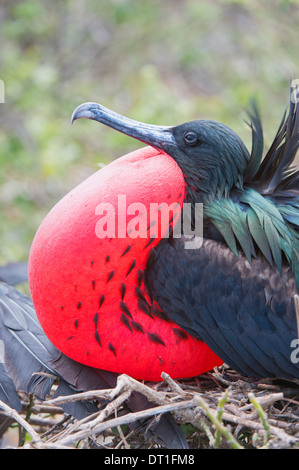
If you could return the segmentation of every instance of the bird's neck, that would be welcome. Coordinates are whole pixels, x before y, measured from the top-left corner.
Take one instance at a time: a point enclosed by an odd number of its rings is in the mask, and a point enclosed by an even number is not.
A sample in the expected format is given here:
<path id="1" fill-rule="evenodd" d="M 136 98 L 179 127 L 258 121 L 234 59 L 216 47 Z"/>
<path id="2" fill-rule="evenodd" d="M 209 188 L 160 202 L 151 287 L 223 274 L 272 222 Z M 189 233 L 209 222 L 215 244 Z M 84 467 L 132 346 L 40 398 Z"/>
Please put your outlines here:
<path id="1" fill-rule="evenodd" d="M 186 189 L 185 202 L 193 204 L 197 203 L 208 204 L 216 198 L 216 190 L 214 190 L 213 185 L 210 184 L 210 188 L 208 182 L 202 179 L 194 178 L 192 175 L 190 176 L 185 175 Z"/>

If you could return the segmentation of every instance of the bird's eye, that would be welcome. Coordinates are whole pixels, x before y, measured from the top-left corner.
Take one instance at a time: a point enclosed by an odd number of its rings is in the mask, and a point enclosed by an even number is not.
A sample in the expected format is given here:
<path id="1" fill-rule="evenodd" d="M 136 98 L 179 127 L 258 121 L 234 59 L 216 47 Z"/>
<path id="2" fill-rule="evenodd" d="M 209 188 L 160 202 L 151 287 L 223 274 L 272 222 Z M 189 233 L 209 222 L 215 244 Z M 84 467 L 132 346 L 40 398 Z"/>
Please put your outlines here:
<path id="1" fill-rule="evenodd" d="M 184 137 L 185 141 L 187 144 L 192 146 L 197 144 L 199 140 L 198 139 L 197 135 L 193 132 L 191 131 L 189 131 L 185 133 Z"/>

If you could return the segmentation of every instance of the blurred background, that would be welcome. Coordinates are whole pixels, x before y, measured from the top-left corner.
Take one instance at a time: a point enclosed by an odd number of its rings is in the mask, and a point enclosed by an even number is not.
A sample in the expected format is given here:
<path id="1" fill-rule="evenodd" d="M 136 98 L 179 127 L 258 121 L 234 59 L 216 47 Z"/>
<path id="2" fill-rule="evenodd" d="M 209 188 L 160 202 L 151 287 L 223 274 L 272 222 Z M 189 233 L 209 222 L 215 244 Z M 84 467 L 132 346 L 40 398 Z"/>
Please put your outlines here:
<path id="1" fill-rule="evenodd" d="M 188 120 L 206 118 L 220 121 L 232 127 L 251 149 L 251 135 L 245 123 L 247 106 L 253 97 L 257 100 L 263 120 L 266 147 L 271 144 L 289 99 L 289 84 L 291 79 L 299 76 L 299 1 L 249 0 L 230 1 L 226 0 L 201 1 L 195 0 L 100 0 L 24 0 L 0 0 L 0 77 L 5 88 L 5 103 L 0 103 L 0 264 L 27 259 L 33 237 L 41 221 L 55 203 L 67 192 L 104 164 L 142 145 L 136 141 L 91 121 L 81 120 L 71 126 L 70 120 L 73 110 L 84 101 L 96 101 L 134 119 L 162 125 L 174 125 Z"/>

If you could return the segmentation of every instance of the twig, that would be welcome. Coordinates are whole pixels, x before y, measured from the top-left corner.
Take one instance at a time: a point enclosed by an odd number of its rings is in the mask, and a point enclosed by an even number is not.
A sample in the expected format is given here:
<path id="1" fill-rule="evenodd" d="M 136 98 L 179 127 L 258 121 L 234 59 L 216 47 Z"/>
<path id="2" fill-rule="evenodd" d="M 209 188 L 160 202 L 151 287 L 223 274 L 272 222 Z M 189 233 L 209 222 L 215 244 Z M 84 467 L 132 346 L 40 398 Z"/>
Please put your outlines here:
<path id="1" fill-rule="evenodd" d="M 171 389 L 177 393 L 178 393 L 183 395 L 187 393 L 168 375 L 168 374 L 164 372 L 162 372 L 161 376 L 164 381 L 171 387 Z"/>
<path id="2" fill-rule="evenodd" d="M 274 394 L 267 395 L 259 398 L 259 405 L 264 409 L 276 402 L 284 399 L 284 397 L 283 393 L 272 393 Z M 251 409 L 255 407 L 254 403 L 252 401 L 251 403 L 239 408 L 239 411 L 243 412 Z M 257 409 L 256 411 L 256 417 L 258 414 Z M 250 399 L 249 395 L 248 393 L 248 398 Z"/>
<path id="3" fill-rule="evenodd" d="M 149 402 L 160 404 L 164 404 L 167 396 L 167 392 L 159 392 L 154 390 L 129 376 L 125 374 L 123 374 L 118 377 L 116 387 L 112 390 L 110 395 L 110 399 L 112 399 L 120 393 L 126 391 L 126 390 L 139 392 L 148 398 Z"/>
<path id="4" fill-rule="evenodd" d="M 62 405 L 68 403 L 72 403 L 76 401 L 85 401 L 94 400 L 102 398 L 107 398 L 111 392 L 111 388 L 106 390 L 94 390 L 83 392 L 72 394 L 74 395 L 61 396 L 51 399 L 45 401 L 44 404 L 46 406 L 51 405 L 49 406 L 56 405 Z"/>
<path id="5" fill-rule="evenodd" d="M 68 445 L 84 438 L 90 435 L 97 435 L 111 428 L 137 421 L 141 419 L 145 419 L 153 416 L 175 410 L 177 410 L 196 406 L 196 402 L 188 400 L 189 401 L 163 405 L 159 406 L 142 411 L 133 413 L 129 413 L 123 416 L 106 421 L 102 423 L 99 423 L 95 426 L 91 425 L 87 428 L 71 435 L 63 439 L 59 440 L 59 444 Z"/>
<path id="6" fill-rule="evenodd" d="M 119 435 L 121 439 L 121 442 L 124 444 L 125 448 L 129 449 L 131 447 L 128 444 L 128 443 L 124 435 L 120 424 L 119 426 L 118 424 L 117 428 Z M 115 418 L 117 418 L 117 410 L 115 410 Z"/>
<path id="7" fill-rule="evenodd" d="M 18 412 L 10 407 L 6 404 L 4 402 L 0 401 L 0 407 L 5 415 L 13 419 L 21 425 L 30 435 L 32 439 L 32 442 L 40 444 L 42 444 L 42 440 L 38 434 L 30 424 L 21 416 L 20 416 Z"/>

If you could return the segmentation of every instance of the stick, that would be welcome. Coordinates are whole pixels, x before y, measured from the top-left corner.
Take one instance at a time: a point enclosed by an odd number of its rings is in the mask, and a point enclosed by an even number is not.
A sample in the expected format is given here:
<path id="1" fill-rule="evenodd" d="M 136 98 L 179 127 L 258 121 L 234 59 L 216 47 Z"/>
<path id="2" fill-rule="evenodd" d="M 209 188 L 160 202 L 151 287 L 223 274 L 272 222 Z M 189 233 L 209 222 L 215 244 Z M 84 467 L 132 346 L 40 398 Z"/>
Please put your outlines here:
<path id="1" fill-rule="evenodd" d="M 25 419 L 20 416 L 18 412 L 10 407 L 6 404 L 0 400 L 0 407 L 5 415 L 13 419 L 19 423 L 30 435 L 32 439 L 32 441 L 37 443 L 42 444 L 42 441 L 40 437 L 34 429 Z"/>

